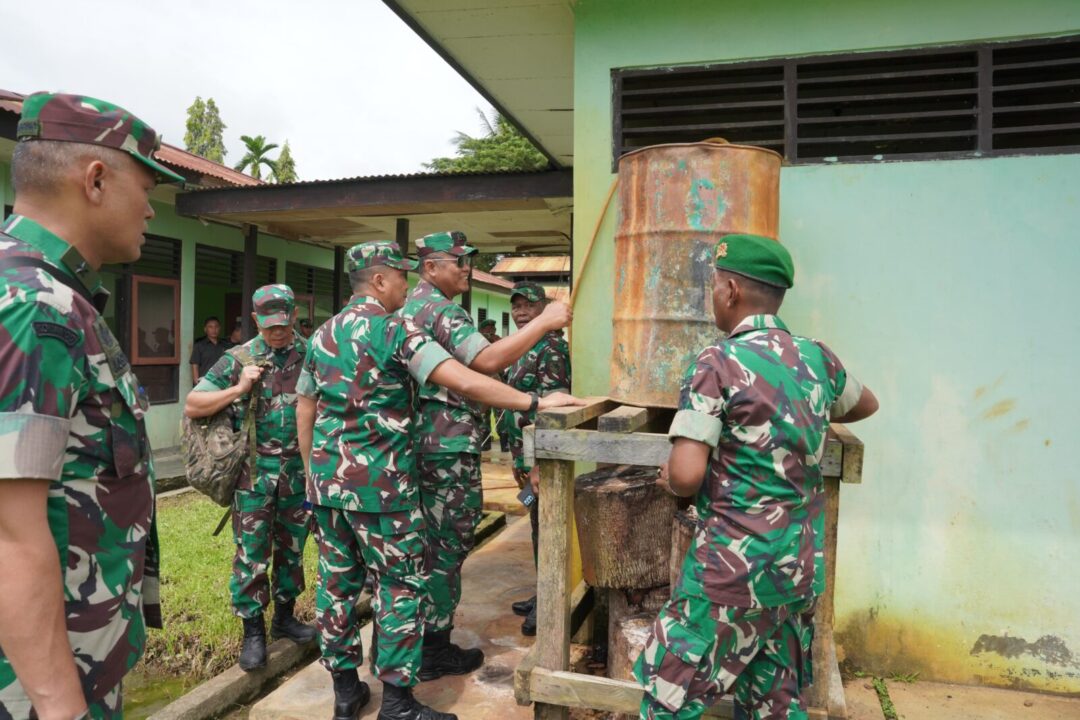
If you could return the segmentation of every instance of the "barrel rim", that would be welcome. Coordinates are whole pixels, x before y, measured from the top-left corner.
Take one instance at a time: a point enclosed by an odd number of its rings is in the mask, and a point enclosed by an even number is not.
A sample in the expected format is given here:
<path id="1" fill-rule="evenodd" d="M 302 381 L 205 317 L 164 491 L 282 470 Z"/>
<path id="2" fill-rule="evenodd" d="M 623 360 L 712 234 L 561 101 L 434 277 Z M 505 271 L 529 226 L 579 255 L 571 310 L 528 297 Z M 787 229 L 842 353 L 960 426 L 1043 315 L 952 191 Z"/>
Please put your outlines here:
<path id="1" fill-rule="evenodd" d="M 620 166 L 625 159 L 644 152 L 661 148 L 688 147 L 705 147 L 717 149 L 741 149 L 756 151 L 773 155 L 783 163 L 783 156 L 777 152 L 763 147 L 730 143 L 712 143 L 701 141 L 689 143 L 663 143 L 639 148 L 624 154 L 619 158 Z"/>

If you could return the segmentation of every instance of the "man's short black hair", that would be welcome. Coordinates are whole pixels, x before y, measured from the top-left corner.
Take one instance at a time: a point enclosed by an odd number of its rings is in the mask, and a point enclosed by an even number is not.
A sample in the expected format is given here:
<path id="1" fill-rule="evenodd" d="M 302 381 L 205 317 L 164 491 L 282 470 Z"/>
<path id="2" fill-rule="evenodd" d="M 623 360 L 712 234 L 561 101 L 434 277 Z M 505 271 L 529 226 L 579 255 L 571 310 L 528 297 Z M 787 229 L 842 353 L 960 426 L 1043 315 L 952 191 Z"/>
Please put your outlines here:
<path id="1" fill-rule="evenodd" d="M 204 322 L 204 326 L 209 323 L 212 322 L 217 322 L 221 324 L 219 319 L 217 316 L 211 315 L 206 318 Z"/>

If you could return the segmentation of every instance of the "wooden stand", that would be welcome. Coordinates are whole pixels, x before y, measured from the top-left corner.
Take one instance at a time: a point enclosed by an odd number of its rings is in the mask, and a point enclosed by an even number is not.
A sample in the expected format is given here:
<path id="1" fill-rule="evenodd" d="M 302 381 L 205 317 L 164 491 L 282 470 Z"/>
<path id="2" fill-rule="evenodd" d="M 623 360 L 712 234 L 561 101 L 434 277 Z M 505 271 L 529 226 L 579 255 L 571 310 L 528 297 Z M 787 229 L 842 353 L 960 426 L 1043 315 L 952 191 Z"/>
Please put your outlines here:
<path id="1" fill-rule="evenodd" d="M 574 589 L 570 580 L 575 461 L 655 466 L 666 463 L 671 447 L 665 433 L 643 432 L 663 411 L 625 406 L 604 398 L 592 398 L 585 407 L 562 408 L 539 413 L 535 428 L 526 429 L 525 452 L 539 466 L 541 490 L 538 589 L 538 633 L 535 645 L 515 670 L 515 695 L 519 704 L 535 703 L 535 718 L 546 720 L 567 720 L 570 707 L 636 714 L 644 692 L 636 682 L 569 672 L 569 653 Z M 819 600 L 813 651 L 815 684 L 808 689 L 809 716 L 822 720 L 847 720 L 846 705 L 837 663 L 832 624 L 840 482 L 861 483 L 863 444 L 844 427 L 833 425 L 821 464 L 826 493 L 825 526 L 826 592 Z M 725 698 L 707 712 L 708 717 L 732 717 L 731 701 Z"/>

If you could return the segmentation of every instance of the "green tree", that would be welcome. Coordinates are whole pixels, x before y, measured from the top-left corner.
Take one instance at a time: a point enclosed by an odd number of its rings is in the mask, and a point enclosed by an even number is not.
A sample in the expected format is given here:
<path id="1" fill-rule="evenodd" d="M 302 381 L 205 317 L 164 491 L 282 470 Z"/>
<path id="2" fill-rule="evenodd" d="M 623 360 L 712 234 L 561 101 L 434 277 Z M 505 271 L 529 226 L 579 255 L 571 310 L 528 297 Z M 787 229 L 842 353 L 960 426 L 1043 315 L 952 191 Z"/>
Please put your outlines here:
<path id="1" fill-rule="evenodd" d="M 295 162 L 292 156 L 290 146 L 287 139 L 282 147 L 277 159 L 274 163 L 273 170 L 275 184 L 296 182 L 298 179 L 295 166 Z"/>
<path id="2" fill-rule="evenodd" d="M 226 127 L 221 118 L 219 110 L 213 98 L 209 98 L 204 102 L 199 95 L 187 110 L 186 132 L 184 138 L 185 146 L 188 151 L 218 163 L 223 162 L 227 152 L 224 146 L 223 133 Z"/>
<path id="3" fill-rule="evenodd" d="M 529 171 L 545 169 L 549 164 L 547 158 L 509 123 L 504 117 L 496 113 L 491 120 L 482 110 L 477 109 L 487 133 L 480 137 L 474 137 L 459 131 L 453 142 L 456 147 L 456 157 L 438 157 L 423 166 L 427 169 L 442 173 L 465 172 Z"/>
<path id="4" fill-rule="evenodd" d="M 243 172 L 246 168 L 249 174 L 257 180 L 261 179 L 261 168 L 264 164 L 271 172 L 275 172 L 275 162 L 267 156 L 270 151 L 279 147 L 276 143 L 267 143 L 265 137 L 261 135 L 253 137 L 242 134 L 241 139 L 245 146 L 246 153 L 240 161 L 234 166 L 236 170 Z"/>

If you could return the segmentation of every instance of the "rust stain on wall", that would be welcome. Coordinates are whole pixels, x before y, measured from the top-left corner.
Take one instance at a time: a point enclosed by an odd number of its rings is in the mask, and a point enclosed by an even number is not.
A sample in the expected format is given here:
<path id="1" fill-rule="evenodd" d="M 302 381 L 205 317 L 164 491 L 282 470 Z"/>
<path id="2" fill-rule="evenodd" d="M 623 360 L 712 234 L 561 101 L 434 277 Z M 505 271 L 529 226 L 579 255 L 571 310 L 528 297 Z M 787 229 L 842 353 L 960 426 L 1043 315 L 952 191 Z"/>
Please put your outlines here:
<path id="1" fill-rule="evenodd" d="M 982 413 L 981 416 L 984 419 L 991 419 L 1003 416 L 1013 410 L 1016 406 L 1016 401 L 1012 399 L 1007 399 L 996 403 Z"/>

